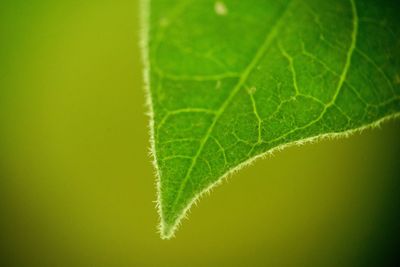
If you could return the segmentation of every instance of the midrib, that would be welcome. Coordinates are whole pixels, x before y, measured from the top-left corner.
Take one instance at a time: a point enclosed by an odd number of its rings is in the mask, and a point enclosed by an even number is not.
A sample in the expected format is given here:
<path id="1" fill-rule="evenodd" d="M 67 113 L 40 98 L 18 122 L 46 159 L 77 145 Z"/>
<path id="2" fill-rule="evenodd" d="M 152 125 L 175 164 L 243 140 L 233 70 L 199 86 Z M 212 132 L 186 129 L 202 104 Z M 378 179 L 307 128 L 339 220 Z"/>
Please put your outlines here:
<path id="1" fill-rule="evenodd" d="M 247 80 L 249 76 L 266 52 L 275 38 L 282 23 L 283 19 L 286 15 L 290 9 L 290 7 L 295 1 L 293 0 L 288 3 L 279 19 L 276 20 L 276 22 L 266 37 L 265 40 L 258 50 L 253 59 L 240 76 L 240 78 L 238 82 L 231 92 L 228 97 L 217 111 L 213 120 L 205 135 L 201 141 L 198 149 L 195 155 L 192 160 L 190 165 L 180 186 L 170 210 L 172 210 L 175 208 L 189 179 L 195 165 L 196 165 L 198 158 L 203 150 L 205 145 L 210 137 L 213 130 L 220 117 L 236 95 L 240 90 Z"/>

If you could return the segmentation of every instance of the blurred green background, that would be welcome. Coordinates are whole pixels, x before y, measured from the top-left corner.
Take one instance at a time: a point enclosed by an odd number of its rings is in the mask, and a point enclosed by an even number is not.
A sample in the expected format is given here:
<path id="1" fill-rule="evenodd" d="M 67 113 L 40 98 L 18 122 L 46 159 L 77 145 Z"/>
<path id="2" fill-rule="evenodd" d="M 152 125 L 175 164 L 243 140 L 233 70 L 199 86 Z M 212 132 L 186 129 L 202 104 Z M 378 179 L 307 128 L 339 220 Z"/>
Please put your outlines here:
<path id="1" fill-rule="evenodd" d="M 155 229 L 158 221 L 155 205 L 155 180 L 148 153 L 148 135 L 138 40 L 138 0 L 56 1 L 5 0 L 0 7 L 0 219 L 0 266 L 145 266 L 219 266 L 399 266 L 400 208 L 400 126 L 399 121 L 386 122 L 381 129 L 370 130 L 347 139 L 333 140 L 286 149 L 241 171 L 195 206 L 173 240 L 161 241 Z"/>

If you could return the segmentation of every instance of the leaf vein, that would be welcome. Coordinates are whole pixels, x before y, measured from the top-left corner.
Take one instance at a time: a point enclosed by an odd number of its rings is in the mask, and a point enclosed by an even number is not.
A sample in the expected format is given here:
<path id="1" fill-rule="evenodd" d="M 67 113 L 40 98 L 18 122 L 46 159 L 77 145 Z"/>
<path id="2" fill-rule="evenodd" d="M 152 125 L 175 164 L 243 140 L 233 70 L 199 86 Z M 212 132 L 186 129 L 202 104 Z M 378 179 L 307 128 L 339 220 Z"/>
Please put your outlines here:
<path id="1" fill-rule="evenodd" d="M 286 7 L 282 13 L 282 14 L 270 31 L 267 35 L 263 43 L 258 50 L 252 60 L 243 72 L 238 82 L 228 97 L 221 106 L 214 118 L 204 137 L 201 142 L 199 147 L 195 155 L 192 160 L 191 164 L 187 171 L 179 189 L 173 202 L 172 209 L 174 209 L 178 202 L 190 176 L 199 156 L 203 150 L 217 122 L 226 108 L 245 83 L 249 76 L 252 71 L 264 55 L 267 50 L 272 42 L 275 38 L 280 27 L 283 19 L 286 15 L 291 3 L 294 1 L 291 1 Z"/>

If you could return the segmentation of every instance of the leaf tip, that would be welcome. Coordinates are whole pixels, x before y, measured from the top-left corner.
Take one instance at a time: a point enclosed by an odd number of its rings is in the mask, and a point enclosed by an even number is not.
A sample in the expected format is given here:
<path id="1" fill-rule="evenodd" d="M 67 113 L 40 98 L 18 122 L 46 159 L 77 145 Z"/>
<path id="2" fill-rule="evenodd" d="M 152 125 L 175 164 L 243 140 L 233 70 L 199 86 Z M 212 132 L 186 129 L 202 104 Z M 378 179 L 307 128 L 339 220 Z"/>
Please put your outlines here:
<path id="1" fill-rule="evenodd" d="M 160 235 L 161 239 L 165 240 L 169 240 L 173 238 L 175 235 L 175 226 L 167 223 L 161 223 L 160 226 Z"/>
<path id="2" fill-rule="evenodd" d="M 165 240 L 169 240 L 175 237 L 175 233 L 179 225 L 181 220 L 184 216 L 185 212 L 176 217 L 177 216 L 173 217 L 165 216 L 164 215 L 160 209 L 160 215 L 159 232 L 161 239 Z"/>

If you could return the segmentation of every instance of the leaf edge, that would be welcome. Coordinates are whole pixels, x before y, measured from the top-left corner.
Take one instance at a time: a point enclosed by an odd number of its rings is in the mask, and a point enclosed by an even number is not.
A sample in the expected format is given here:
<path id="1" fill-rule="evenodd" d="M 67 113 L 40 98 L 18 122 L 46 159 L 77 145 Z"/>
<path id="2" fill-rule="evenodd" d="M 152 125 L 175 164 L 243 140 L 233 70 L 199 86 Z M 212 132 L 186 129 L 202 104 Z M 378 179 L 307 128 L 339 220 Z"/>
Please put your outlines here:
<path id="1" fill-rule="evenodd" d="M 169 239 L 173 238 L 183 219 L 187 217 L 191 207 L 195 204 L 205 195 L 209 193 L 215 188 L 221 184 L 231 176 L 242 169 L 252 165 L 257 160 L 266 158 L 273 155 L 275 153 L 290 147 L 300 146 L 319 142 L 324 140 L 328 140 L 348 138 L 356 134 L 360 134 L 367 130 L 380 128 L 383 123 L 400 118 L 400 111 L 386 116 L 385 116 L 371 123 L 352 129 L 341 132 L 337 132 L 327 133 L 279 145 L 247 160 L 234 167 L 221 176 L 214 182 L 204 189 L 193 198 L 177 218 L 174 224 L 170 225 L 165 223 L 160 212 L 162 211 L 161 207 L 159 186 L 159 176 L 157 180 L 158 196 L 157 205 L 159 208 L 159 213 L 161 222 L 158 228 L 162 239 Z"/>

